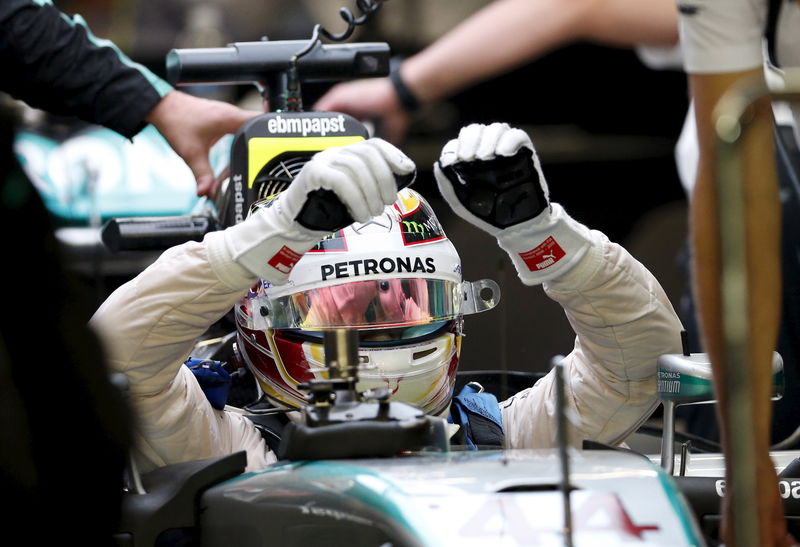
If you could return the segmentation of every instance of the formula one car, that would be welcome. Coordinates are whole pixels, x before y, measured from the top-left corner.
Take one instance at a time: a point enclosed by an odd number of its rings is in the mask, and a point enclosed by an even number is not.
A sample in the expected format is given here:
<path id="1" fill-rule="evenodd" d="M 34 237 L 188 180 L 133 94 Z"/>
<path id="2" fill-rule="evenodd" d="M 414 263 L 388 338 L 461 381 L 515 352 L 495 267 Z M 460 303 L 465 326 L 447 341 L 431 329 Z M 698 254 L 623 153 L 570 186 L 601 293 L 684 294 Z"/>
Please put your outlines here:
<path id="1" fill-rule="evenodd" d="M 224 458 L 167 466 L 133 479 L 124 501 L 124 520 L 118 539 L 125 545 L 167 544 L 178 539 L 203 545 L 512 545 L 701 545 L 706 543 L 695 514 L 669 475 L 649 458 L 626 449 L 589 445 L 583 450 L 567 449 L 564 444 L 553 450 L 468 450 L 450 445 L 444 419 L 430 417 L 411 405 L 388 401 L 388 393 L 358 393 L 355 389 L 358 376 L 357 359 L 342 358 L 349 346 L 330 352 L 332 332 L 326 333 L 326 359 L 331 379 L 311 381 L 305 387 L 311 395 L 302 422 L 289 424 L 274 447 L 281 461 L 260 471 L 244 474 L 246 455 L 240 452 Z M 487 372 L 463 374 L 457 382 L 498 381 L 499 375 Z M 535 377 L 521 374 L 502 379 L 523 386 Z M 356 344 L 354 331 L 338 331 L 351 337 L 349 344 Z M 252 407 L 240 409 L 258 421 Z"/>
<path id="2" fill-rule="evenodd" d="M 118 540 L 125 545 L 169 544 L 176 539 L 202 545 L 537 545 L 715 545 L 718 541 L 721 499 L 725 489 L 723 460 L 720 452 L 690 450 L 686 435 L 674 431 L 673 409 L 678 405 L 713 402 L 707 355 L 663 355 L 659 360 L 659 394 L 664 405 L 662 453 L 642 454 L 625 447 L 613 447 L 586 440 L 581 449 L 566 448 L 562 441 L 558 448 L 545 450 L 468 449 L 450 445 L 443 420 L 427 416 L 412 406 L 388 401 L 387 394 L 356 392 L 358 368 L 336 369 L 348 360 L 325 346 L 332 379 L 308 383 L 309 405 L 303 409 L 304 420 L 291 424 L 271 446 L 281 461 L 259 471 L 245 474 L 246 454 L 164 467 L 141 477 L 132 476 L 124 502 L 124 519 Z M 777 450 L 773 453 L 790 531 L 797 533 L 800 511 L 800 465 L 800 450 Z M 476 382 L 491 392 L 504 388 L 515 391 L 530 387 L 542 374 L 484 371 L 459 373 L 455 389 Z M 237 350 L 230 335 L 198 348 L 198 354 L 212 360 Z M 257 383 L 245 373 L 236 377 L 240 392 L 230 391 L 229 402 L 256 397 Z M 239 411 L 268 424 L 276 409 L 243 404 Z M 783 376 L 781 356 L 774 354 L 775 396 L 781 395 Z M 652 428 L 645 426 L 636 435 L 654 435 Z M 558 428 L 569 427 L 562 412 Z M 673 451 L 676 440 L 680 442 L 680 456 Z"/>

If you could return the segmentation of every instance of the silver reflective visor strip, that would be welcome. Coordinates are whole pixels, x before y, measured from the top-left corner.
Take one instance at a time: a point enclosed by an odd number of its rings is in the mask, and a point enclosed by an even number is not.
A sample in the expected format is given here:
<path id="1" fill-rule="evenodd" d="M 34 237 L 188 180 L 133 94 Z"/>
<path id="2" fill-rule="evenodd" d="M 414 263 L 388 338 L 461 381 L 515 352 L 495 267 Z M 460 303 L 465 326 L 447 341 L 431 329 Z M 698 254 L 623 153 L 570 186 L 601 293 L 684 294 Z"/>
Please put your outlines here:
<path id="1" fill-rule="evenodd" d="M 487 311 L 497 306 L 500 301 L 501 293 L 499 285 L 491 279 L 484 279 L 472 282 L 464 281 L 460 286 L 461 302 L 454 303 L 455 313 L 436 317 L 431 320 L 447 320 L 454 319 L 460 315 L 468 315 Z M 247 303 L 251 313 L 247 321 L 256 328 L 308 328 L 294 321 L 288 321 L 291 314 L 286 313 L 285 306 L 281 302 L 285 297 L 273 300 L 263 297 L 254 297 Z M 263 316 L 258 312 L 261 306 L 266 307 L 269 312 L 267 316 Z M 237 313 L 241 314 L 241 311 L 237 309 Z"/>

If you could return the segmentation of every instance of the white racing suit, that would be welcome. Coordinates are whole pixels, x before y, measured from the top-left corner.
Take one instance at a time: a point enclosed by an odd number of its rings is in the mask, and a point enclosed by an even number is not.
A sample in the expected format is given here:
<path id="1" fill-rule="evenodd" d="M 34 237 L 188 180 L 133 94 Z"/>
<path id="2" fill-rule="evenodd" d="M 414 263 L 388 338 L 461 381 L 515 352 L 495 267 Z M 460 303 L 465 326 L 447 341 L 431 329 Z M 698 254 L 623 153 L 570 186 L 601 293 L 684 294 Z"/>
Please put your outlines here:
<path id="1" fill-rule="evenodd" d="M 128 376 L 130 400 L 139 418 L 136 460 L 143 472 L 171 463 L 215 457 L 242 450 L 247 452 L 249 472 L 277 460 L 253 424 L 241 414 L 213 409 L 185 362 L 197 338 L 234 306 L 257 278 L 233 261 L 220 231 L 207 235 L 202 243 L 189 243 L 168 250 L 139 276 L 116 290 L 98 310 L 90 322 L 104 341 L 112 369 Z M 616 445 L 639 426 L 656 406 L 656 360 L 660 354 L 681 352 L 680 323 L 660 284 L 645 267 L 598 231 L 591 231 L 589 251 L 563 276 L 543 284 L 547 294 L 563 307 L 577 336 L 574 349 L 565 359 L 566 404 L 579 423 L 571 428 L 570 441 L 578 447 L 583 438 Z M 554 446 L 555 438 L 555 392 L 552 372 L 531 387 L 500 403 L 507 448 Z"/>

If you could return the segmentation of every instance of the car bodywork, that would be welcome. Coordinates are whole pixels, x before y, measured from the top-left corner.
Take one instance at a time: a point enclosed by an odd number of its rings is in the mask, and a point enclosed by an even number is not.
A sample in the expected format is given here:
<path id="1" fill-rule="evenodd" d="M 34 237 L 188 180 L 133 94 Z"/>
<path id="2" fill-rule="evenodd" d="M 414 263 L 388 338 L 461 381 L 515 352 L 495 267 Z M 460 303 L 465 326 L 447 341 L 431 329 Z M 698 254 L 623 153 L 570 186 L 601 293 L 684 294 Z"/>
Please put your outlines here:
<path id="1" fill-rule="evenodd" d="M 326 544 L 381 545 L 561 545 L 564 541 L 563 495 L 559 485 L 559 462 L 555 450 L 498 450 L 420 454 L 393 458 L 279 463 L 258 472 L 243 475 L 210 489 L 202 496 L 200 521 L 204 545 L 222 545 L 234 538 L 235 545 L 303 545 Z M 573 468 L 571 480 L 572 537 L 575 545 L 702 545 L 701 534 L 687 504 L 664 472 L 645 458 L 617 451 L 575 451 L 570 455 Z"/>

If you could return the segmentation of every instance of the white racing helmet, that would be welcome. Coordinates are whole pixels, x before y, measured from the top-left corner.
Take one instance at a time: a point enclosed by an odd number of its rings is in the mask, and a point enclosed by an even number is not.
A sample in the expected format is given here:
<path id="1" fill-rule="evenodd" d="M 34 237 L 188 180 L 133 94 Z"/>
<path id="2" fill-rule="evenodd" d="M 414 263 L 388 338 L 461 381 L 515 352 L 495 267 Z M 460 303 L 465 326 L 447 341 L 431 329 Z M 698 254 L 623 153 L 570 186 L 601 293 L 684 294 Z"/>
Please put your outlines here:
<path id="1" fill-rule="evenodd" d="M 356 223 L 325 238 L 297 262 L 286 284 L 274 285 L 260 280 L 235 308 L 239 346 L 244 359 L 270 403 L 283 408 L 297 408 L 306 404 L 306 395 L 297 388 L 299 383 L 327 378 L 322 332 L 329 329 L 359 329 L 359 381 L 356 389 L 388 388 L 391 399 L 413 404 L 434 415 L 445 413 L 452 397 L 461 344 L 463 315 L 492 309 L 499 301 L 500 289 L 494 281 L 462 282 L 460 259 L 428 203 L 416 192 L 407 188 L 398 193 L 397 201 L 367 223 Z M 269 206 L 269 200 L 256 206 Z"/>

